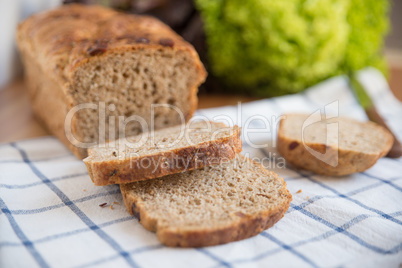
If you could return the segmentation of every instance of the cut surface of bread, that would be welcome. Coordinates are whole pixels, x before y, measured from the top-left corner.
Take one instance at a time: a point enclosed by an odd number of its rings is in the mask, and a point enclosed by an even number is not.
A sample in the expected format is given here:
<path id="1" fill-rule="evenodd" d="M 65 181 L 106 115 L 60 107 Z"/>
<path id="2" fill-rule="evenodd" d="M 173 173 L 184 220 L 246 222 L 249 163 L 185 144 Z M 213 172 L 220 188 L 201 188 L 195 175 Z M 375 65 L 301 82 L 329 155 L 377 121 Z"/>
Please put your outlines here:
<path id="1" fill-rule="evenodd" d="M 167 175 L 212 165 L 217 165 L 235 158 L 236 154 L 241 152 L 242 143 L 240 137 L 240 128 L 236 126 L 232 128 L 222 123 L 200 121 L 145 133 L 125 139 L 121 139 L 94 147 L 89 149 L 89 155 L 84 161 L 86 165 L 90 176 L 95 185 L 102 186 L 102 185 L 126 183 L 141 180 L 152 179 Z"/>
<path id="2" fill-rule="evenodd" d="M 153 119 L 153 127 L 157 129 L 184 123 L 190 119 L 197 106 L 197 88 L 205 79 L 206 73 L 194 48 L 166 25 L 153 17 L 123 14 L 100 6 L 89 6 L 70 4 L 56 9 L 33 15 L 18 26 L 17 41 L 26 70 L 27 85 L 36 115 L 52 133 L 57 136 L 80 158 L 86 157 L 86 148 L 79 147 L 77 142 L 72 144 L 64 132 L 64 123 L 68 112 L 74 107 L 80 107 L 72 118 L 70 128 L 74 138 L 81 143 L 98 142 L 100 136 L 108 140 L 119 135 L 137 135 L 144 130 L 137 120 L 125 121 L 124 133 L 120 133 L 119 117 L 126 119 L 134 115 L 140 117 L 149 125 Z M 108 131 L 99 134 L 99 125 Z M 98 106 L 77 106 L 82 104 L 95 104 Z M 150 106 L 156 103 L 160 106 Z M 103 119 L 99 116 L 104 113 Z M 113 125 L 114 129 L 109 131 Z"/>
<path id="3" fill-rule="evenodd" d="M 387 154 L 391 147 L 394 139 L 389 131 L 373 122 L 360 122 L 356 120 L 344 117 L 338 117 L 316 122 L 311 124 L 308 121 L 308 115 L 302 114 L 288 114 L 281 120 L 278 133 L 278 151 L 287 161 L 296 166 L 323 175 L 336 175 L 340 176 L 363 171 L 374 165 L 379 158 Z M 302 140 L 302 132 L 304 140 Z"/>
<path id="4" fill-rule="evenodd" d="M 266 170 L 263 166 L 239 154 L 235 159 L 229 162 L 219 165 L 167 176 L 153 180 L 136 182 L 120 186 L 127 211 L 138 218 L 140 223 L 148 230 L 156 233 L 159 240 L 166 245 L 176 247 L 199 247 L 216 245 L 244 239 L 255 235 L 272 226 L 283 217 L 289 206 L 292 196 L 288 191 L 284 180 L 274 173 Z"/>

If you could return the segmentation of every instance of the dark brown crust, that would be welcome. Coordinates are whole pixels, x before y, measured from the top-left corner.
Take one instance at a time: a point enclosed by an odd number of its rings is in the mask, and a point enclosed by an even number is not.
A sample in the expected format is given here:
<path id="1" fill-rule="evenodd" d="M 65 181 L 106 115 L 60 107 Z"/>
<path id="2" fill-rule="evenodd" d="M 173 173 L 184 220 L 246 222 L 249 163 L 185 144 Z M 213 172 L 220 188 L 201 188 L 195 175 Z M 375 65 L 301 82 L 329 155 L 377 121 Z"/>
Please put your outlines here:
<path id="1" fill-rule="evenodd" d="M 88 6 L 76 4 L 67 5 L 42 13 L 33 15 L 18 26 L 17 39 L 20 49 L 26 49 L 38 57 L 39 64 L 53 75 L 67 79 L 73 75 L 76 68 L 94 58 L 111 53 L 142 49 L 170 49 L 186 51 L 192 54 L 201 76 L 205 78 L 206 73 L 193 46 L 187 42 L 167 26 L 153 17 L 148 16 L 132 15 L 121 13 L 99 6 Z M 174 46 L 167 46 L 160 43 L 164 39 L 170 39 Z"/>
<path id="2" fill-rule="evenodd" d="M 141 219 L 140 222 L 147 230 L 155 232 L 159 240 L 165 245 L 173 247 L 201 247 L 219 245 L 248 238 L 254 236 L 271 227 L 283 217 L 289 207 L 292 197 L 286 187 L 286 182 L 274 173 L 266 170 L 261 165 L 261 171 L 270 176 L 274 175 L 282 183 L 283 187 L 279 190 L 281 195 L 285 197 L 285 202 L 279 205 L 273 209 L 269 209 L 261 212 L 255 215 L 239 215 L 239 220 L 233 222 L 230 226 L 195 230 L 182 230 L 178 228 L 158 228 L 157 220 L 150 217 L 146 210 L 142 206 L 142 201 L 138 200 L 135 196 L 130 195 L 129 188 L 121 184 L 121 190 L 127 211 L 132 215 L 137 215 L 136 217 Z"/>
<path id="3" fill-rule="evenodd" d="M 110 160 L 99 162 L 92 162 L 89 158 L 84 160 L 91 178 L 95 185 L 102 186 L 112 184 L 122 184 L 137 181 L 157 178 L 163 176 L 213 165 L 218 165 L 234 158 L 242 149 L 242 143 L 240 137 L 241 131 L 237 126 L 233 131 L 232 136 L 221 138 L 213 142 L 205 142 L 196 146 L 190 146 L 183 148 L 175 149 L 168 152 L 155 154 L 142 157 L 137 157 L 133 159 L 115 160 Z"/>
<path id="4" fill-rule="evenodd" d="M 286 161 L 299 168 L 309 170 L 321 175 L 330 176 L 342 176 L 364 171 L 373 166 L 377 161 L 380 158 L 387 154 L 391 147 L 393 142 L 393 137 L 386 129 L 378 125 L 377 124 L 378 129 L 383 131 L 384 146 L 378 154 L 373 153 L 371 154 L 350 150 L 339 150 L 338 154 L 337 165 L 333 166 L 328 164 L 320 160 L 313 155 L 306 149 L 305 145 L 317 152 L 324 153 L 329 150 L 327 161 L 329 163 L 331 156 L 335 157 L 337 150 L 322 143 L 308 143 L 304 145 L 301 140 L 293 140 L 287 137 L 282 128 L 283 121 L 281 120 L 278 133 L 277 146 L 278 151 L 286 160 Z M 300 146 L 291 146 L 295 143 L 300 143 Z M 367 122 L 364 124 L 376 124 L 372 122 Z"/>
<path id="5" fill-rule="evenodd" d="M 38 96 L 31 98 L 35 113 L 49 131 L 58 137 L 80 159 L 87 157 L 87 150 L 75 147 L 68 141 L 64 132 L 64 121 L 69 110 L 74 106 L 78 104 L 74 96 L 75 85 L 77 81 L 77 72 L 83 64 L 89 64 L 108 54 L 118 54 L 129 51 L 147 50 L 151 53 L 158 50 L 173 50 L 188 53 L 199 75 L 189 86 L 190 97 L 187 102 L 189 106 L 184 112 L 186 121 L 190 119 L 197 106 L 197 88 L 206 78 L 206 72 L 194 48 L 163 23 L 152 17 L 123 14 L 100 6 L 88 6 L 72 4 L 31 16 L 18 26 L 17 37 L 17 43 L 23 57 L 23 61 L 29 77 L 27 85 L 31 96 Z M 79 119 L 73 117 L 72 124 L 72 135 L 80 141 L 88 140 L 78 131 Z M 58 104 L 59 112 L 50 114 L 48 107 L 56 107 Z M 29 70 L 33 66 L 41 71 Z M 41 75 L 34 77 L 33 72 Z M 161 38 L 166 40 L 160 44 Z M 58 97 L 54 100 L 49 96 Z M 50 116 L 43 115 L 48 112 Z M 167 42 L 166 38 L 172 41 Z"/>

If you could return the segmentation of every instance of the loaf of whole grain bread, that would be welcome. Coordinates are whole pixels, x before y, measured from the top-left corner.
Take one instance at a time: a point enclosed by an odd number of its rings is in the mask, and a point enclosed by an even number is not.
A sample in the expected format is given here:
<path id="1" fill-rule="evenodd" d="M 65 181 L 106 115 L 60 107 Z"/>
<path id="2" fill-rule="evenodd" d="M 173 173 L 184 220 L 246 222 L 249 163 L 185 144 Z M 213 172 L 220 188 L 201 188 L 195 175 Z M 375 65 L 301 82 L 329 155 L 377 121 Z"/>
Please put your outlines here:
<path id="1" fill-rule="evenodd" d="M 103 141 L 116 138 L 120 135 L 135 135 L 149 129 L 152 125 L 156 129 L 183 123 L 191 117 L 197 105 L 197 88 L 205 79 L 206 73 L 194 48 L 160 21 L 151 17 L 122 14 L 99 6 L 66 5 L 54 10 L 32 16 L 18 26 L 17 41 L 25 68 L 26 82 L 36 117 L 79 158 L 87 157 L 87 147 Z M 151 107 L 152 103 L 159 106 Z"/>

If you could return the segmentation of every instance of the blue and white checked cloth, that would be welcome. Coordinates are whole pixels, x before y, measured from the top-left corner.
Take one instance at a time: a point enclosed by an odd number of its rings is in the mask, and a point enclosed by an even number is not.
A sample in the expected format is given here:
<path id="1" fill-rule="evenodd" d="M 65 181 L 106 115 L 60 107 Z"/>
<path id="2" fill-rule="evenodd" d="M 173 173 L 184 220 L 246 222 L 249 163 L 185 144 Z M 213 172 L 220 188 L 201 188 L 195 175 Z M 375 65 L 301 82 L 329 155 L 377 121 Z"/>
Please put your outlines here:
<path id="1" fill-rule="evenodd" d="M 285 178 L 293 198 L 290 208 L 283 219 L 270 229 L 255 237 L 246 240 L 219 246 L 196 249 L 178 249 L 165 247 L 159 243 L 154 234 L 145 230 L 137 221 L 126 212 L 118 186 L 94 187 L 88 176 L 84 164 L 76 159 L 58 140 L 52 137 L 45 137 L 0 145 L 0 267 L 213 267 L 312 267 L 318 266 L 333 267 L 399 267 L 402 260 L 402 159 L 381 158 L 375 166 L 363 173 L 337 178 L 317 176 L 309 172 L 284 168 L 273 167 L 274 171 Z M 224 107 L 197 111 L 197 115 L 203 115 L 217 119 L 228 116 L 243 126 L 251 116 L 257 114 L 267 117 L 293 111 L 311 112 L 335 101 L 339 101 L 339 113 L 364 120 L 365 116 L 349 89 L 345 77 L 336 77 L 318 85 L 301 94 L 257 101 L 242 105 L 241 111 L 235 107 Z M 398 136 L 402 136 L 402 105 L 393 98 L 383 77 L 376 70 L 368 69 L 360 73 L 360 79 L 367 87 L 381 112 Z M 254 157 L 268 157 L 274 163 L 279 157 L 273 147 L 255 149 L 245 144 L 244 151 Z M 264 144 L 274 136 L 269 133 L 254 133 L 251 138 L 253 143 Z M 250 122 L 250 127 L 261 128 L 262 119 Z M 98 206 L 105 202 L 114 208 Z"/>

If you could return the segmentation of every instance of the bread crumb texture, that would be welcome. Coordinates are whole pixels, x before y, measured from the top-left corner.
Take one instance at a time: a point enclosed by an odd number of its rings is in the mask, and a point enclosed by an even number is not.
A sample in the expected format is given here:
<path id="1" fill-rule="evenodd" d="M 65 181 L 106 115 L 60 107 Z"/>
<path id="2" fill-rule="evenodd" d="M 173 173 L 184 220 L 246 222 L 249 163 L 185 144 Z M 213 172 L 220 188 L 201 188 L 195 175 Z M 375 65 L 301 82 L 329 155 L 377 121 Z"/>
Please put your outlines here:
<path id="1" fill-rule="evenodd" d="M 378 124 L 371 122 L 360 122 L 356 120 L 344 117 L 339 117 L 306 125 L 308 115 L 302 114 L 288 114 L 283 117 L 280 123 L 278 134 L 278 150 L 283 157 L 290 163 L 297 167 L 312 171 L 324 175 L 335 175 L 340 176 L 363 171 L 374 165 L 379 158 L 387 154 L 393 143 L 393 138 L 390 132 Z"/>
<path id="2" fill-rule="evenodd" d="M 145 228 L 156 233 L 161 242 L 170 246 L 194 247 L 221 244 L 246 238 L 257 234 L 270 227 L 282 217 L 288 208 L 292 198 L 286 187 L 286 183 L 274 173 L 266 170 L 259 164 L 239 154 L 233 161 L 217 166 L 211 166 L 200 169 L 167 176 L 152 180 L 121 185 L 121 189 L 127 210 L 138 217 Z"/>

